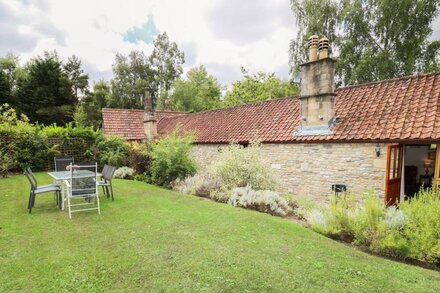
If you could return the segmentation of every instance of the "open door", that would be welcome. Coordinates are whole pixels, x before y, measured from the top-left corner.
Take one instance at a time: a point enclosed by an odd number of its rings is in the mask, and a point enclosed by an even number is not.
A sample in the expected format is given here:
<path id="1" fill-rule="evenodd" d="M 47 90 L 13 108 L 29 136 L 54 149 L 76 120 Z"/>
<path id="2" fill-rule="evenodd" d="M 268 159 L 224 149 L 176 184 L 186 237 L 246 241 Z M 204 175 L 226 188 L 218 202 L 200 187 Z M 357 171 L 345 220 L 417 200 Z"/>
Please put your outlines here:
<path id="1" fill-rule="evenodd" d="M 402 169 L 403 145 L 389 145 L 387 152 L 387 161 L 385 193 L 385 198 L 384 196 L 385 204 L 388 206 L 399 203 L 401 189 Z"/>
<path id="2" fill-rule="evenodd" d="M 435 165 L 433 182 L 432 188 L 438 188 L 440 184 L 440 145 L 438 144 L 437 144 L 435 160 Z"/>

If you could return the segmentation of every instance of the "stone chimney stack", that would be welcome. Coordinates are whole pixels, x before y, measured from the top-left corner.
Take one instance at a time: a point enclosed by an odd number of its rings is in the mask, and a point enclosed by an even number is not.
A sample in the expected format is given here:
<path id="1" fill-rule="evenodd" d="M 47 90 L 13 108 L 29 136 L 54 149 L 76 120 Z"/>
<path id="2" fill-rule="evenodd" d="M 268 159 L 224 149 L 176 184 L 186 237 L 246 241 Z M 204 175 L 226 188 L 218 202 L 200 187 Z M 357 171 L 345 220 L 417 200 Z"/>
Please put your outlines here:
<path id="1" fill-rule="evenodd" d="M 334 82 L 335 68 L 335 60 L 329 57 L 329 43 L 328 39 L 324 37 L 320 39 L 318 44 L 318 37 L 314 35 L 310 38 L 308 43 L 309 47 L 309 61 L 301 65 L 301 90 L 300 94 L 301 110 L 301 125 L 296 135 L 326 135 L 331 134 L 331 129 L 334 123 L 335 107 L 335 86 Z M 316 54 L 316 47 L 318 47 L 318 51 Z"/>
<path id="2" fill-rule="evenodd" d="M 144 94 L 144 129 L 147 141 L 148 140 L 152 140 L 157 134 L 157 125 L 155 117 L 155 113 L 153 107 L 152 99 L 149 91 L 146 87 Z"/>
<path id="3" fill-rule="evenodd" d="M 319 59 L 324 59 L 329 57 L 329 40 L 325 37 L 324 37 L 319 40 L 318 51 L 319 49 Z"/>
<path id="4" fill-rule="evenodd" d="M 318 57 L 318 44 L 319 44 L 317 35 L 312 35 L 309 39 L 308 45 L 309 47 L 309 62 L 314 61 L 316 61 Z"/>

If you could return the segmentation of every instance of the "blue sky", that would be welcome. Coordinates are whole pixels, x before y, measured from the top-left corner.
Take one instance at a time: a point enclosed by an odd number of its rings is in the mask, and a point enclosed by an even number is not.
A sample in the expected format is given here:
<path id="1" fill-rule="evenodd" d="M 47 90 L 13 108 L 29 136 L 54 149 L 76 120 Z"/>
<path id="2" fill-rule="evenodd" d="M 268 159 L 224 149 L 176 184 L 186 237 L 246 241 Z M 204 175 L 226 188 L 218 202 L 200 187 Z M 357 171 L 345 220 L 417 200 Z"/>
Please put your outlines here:
<path id="1" fill-rule="evenodd" d="M 176 42 L 185 53 L 184 72 L 195 66 L 203 65 L 226 86 L 241 78 L 240 66 L 244 66 L 251 72 L 263 71 L 275 72 L 279 77 L 288 78 L 288 57 L 289 41 L 296 36 L 295 20 L 291 12 L 289 0 L 209 0 L 132 0 L 116 1 L 94 0 L 27 0 L 23 1 L 7 0 L 0 0 L 0 56 L 12 51 L 20 57 L 22 62 L 47 50 L 56 50 L 62 59 L 75 53 L 81 60 L 92 81 L 112 79 L 112 66 L 116 53 L 128 54 L 132 50 L 141 50 L 148 56 L 153 48 L 151 43 L 157 34 L 166 31 L 172 41 Z M 434 22 L 434 39 L 440 39 L 440 16 Z"/>
<path id="2" fill-rule="evenodd" d="M 134 27 L 130 29 L 124 34 L 123 35 L 123 40 L 127 42 L 134 43 L 143 42 L 147 44 L 151 44 L 154 40 L 155 38 L 160 32 L 156 26 L 155 24 L 153 15 L 149 15 L 146 22 L 143 25 L 139 27 Z"/>

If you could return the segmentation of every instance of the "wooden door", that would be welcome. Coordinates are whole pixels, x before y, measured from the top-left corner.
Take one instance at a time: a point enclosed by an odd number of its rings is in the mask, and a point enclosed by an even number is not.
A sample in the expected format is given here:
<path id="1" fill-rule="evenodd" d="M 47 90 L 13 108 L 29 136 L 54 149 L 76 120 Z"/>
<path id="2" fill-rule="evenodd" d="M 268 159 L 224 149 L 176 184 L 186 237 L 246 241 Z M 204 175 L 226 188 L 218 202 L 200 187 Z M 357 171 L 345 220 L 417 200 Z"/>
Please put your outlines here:
<path id="1" fill-rule="evenodd" d="M 387 161 L 386 176 L 385 195 L 384 199 L 387 206 L 399 203 L 400 199 L 401 186 L 402 170 L 403 145 L 389 145 L 387 151 Z"/>
<path id="2" fill-rule="evenodd" d="M 435 167 L 434 171 L 433 188 L 438 188 L 440 184 L 440 145 L 438 144 L 437 144 L 435 160 Z"/>

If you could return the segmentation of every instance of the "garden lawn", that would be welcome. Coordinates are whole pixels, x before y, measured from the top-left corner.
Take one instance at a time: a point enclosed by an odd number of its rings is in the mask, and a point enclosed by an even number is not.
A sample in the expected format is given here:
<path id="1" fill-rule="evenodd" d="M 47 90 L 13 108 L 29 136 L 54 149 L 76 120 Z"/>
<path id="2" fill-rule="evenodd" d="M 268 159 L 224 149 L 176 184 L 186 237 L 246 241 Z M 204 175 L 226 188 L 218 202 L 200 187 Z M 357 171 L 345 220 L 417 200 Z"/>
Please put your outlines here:
<path id="1" fill-rule="evenodd" d="M 0 291 L 115 291 L 304 291 L 335 292 L 339 291 L 434 292 L 440 288 L 440 273 L 372 256 L 324 237 L 291 221 L 198 198 L 184 195 L 135 181 L 115 180 L 115 202 L 102 197 L 102 215 L 93 211 L 74 214 L 70 221 L 67 214 L 58 210 L 51 194 L 38 197 L 32 214 L 27 213 L 27 206 L 29 187 L 24 176 L 14 176 L 6 179 L 0 179 Z M 40 184 L 50 183 L 50 178 L 42 173 L 37 176 Z"/>

